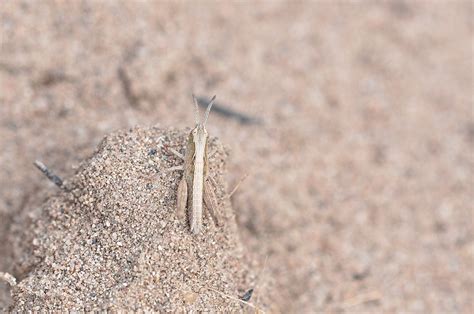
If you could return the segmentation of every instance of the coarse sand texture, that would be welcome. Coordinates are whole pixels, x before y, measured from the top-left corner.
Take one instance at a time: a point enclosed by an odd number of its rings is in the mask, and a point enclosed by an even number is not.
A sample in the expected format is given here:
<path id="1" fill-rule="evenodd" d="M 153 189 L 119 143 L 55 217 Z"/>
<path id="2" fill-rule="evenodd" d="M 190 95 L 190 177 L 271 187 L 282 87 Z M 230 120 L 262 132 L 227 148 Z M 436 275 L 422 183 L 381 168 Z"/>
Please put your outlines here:
<path id="1" fill-rule="evenodd" d="M 113 309 L 166 311 L 187 310 L 238 311 L 245 305 L 235 299 L 244 293 L 254 276 L 249 270 L 251 265 L 244 260 L 244 253 L 238 238 L 235 218 L 227 198 L 222 178 L 225 172 L 226 149 L 215 139 L 210 139 L 210 149 L 212 156 L 210 163 L 211 174 L 218 183 L 217 193 L 221 206 L 222 226 L 215 227 L 209 217 L 205 217 L 203 231 L 198 235 L 191 235 L 185 214 L 176 212 L 176 188 L 181 172 L 166 170 L 183 162 L 168 152 L 167 146 L 181 151 L 186 138 L 186 132 L 163 130 L 158 128 L 144 129 L 135 128 L 128 131 L 117 132 L 104 139 L 93 156 L 82 163 L 77 172 L 66 184 L 64 190 L 47 201 L 42 208 L 42 213 L 34 222 L 34 226 L 25 237 L 31 239 L 32 246 L 24 249 L 32 253 L 23 260 L 24 269 L 28 270 L 19 284 L 13 290 L 13 304 L 11 309 L 15 311 L 36 310 L 96 310 Z"/>

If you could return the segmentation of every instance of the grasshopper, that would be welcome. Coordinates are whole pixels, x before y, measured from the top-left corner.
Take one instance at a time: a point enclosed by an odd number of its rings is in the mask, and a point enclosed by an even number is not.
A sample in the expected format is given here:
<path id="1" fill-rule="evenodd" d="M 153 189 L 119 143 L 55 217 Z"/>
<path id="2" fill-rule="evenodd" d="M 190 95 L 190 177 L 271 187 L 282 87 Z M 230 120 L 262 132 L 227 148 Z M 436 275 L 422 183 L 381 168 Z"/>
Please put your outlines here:
<path id="1" fill-rule="evenodd" d="M 213 97 L 209 103 L 205 112 L 204 119 L 201 123 L 199 110 L 197 100 L 193 94 L 193 100 L 195 108 L 195 119 L 196 125 L 189 134 L 187 141 L 185 155 L 183 156 L 174 150 L 170 150 L 185 161 L 182 167 L 174 167 L 174 169 L 182 169 L 184 173 L 178 187 L 177 196 L 177 208 L 180 213 L 184 212 L 188 207 L 188 212 L 190 229 L 193 234 L 197 234 L 202 230 L 203 201 L 215 224 L 218 225 L 218 221 L 216 216 L 217 208 L 217 199 L 210 181 L 208 181 L 208 134 L 206 128 L 208 117 L 216 96 Z"/>

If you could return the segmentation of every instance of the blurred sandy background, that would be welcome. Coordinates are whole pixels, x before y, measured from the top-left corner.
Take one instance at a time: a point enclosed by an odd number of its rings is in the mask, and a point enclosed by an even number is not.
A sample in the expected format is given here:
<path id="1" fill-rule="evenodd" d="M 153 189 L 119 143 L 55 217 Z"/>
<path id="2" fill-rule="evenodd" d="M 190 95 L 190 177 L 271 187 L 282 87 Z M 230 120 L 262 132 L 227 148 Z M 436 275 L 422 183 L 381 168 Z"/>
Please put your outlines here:
<path id="1" fill-rule="evenodd" d="M 208 130 L 231 149 L 228 182 L 231 187 L 246 172 L 249 176 L 232 199 L 243 244 L 266 263 L 266 274 L 276 283 L 269 296 L 277 309 L 287 312 L 341 311 L 452 312 L 473 312 L 473 147 L 474 143 L 473 96 L 473 4 L 469 1 L 395 1 L 379 2 L 279 1 L 241 2 L 89 1 L 1 1 L 0 14 L 0 271 L 13 271 L 14 247 L 10 234 L 26 226 L 28 214 L 56 190 L 31 164 L 38 158 L 64 177 L 70 176 L 80 161 L 91 154 L 104 135 L 116 129 L 154 125 L 184 128 L 193 125 L 191 92 L 204 96 L 216 94 L 221 105 L 263 120 L 261 124 L 248 125 L 212 112 Z M 9 302 L 8 288 L 1 283 L 0 308 Z"/>

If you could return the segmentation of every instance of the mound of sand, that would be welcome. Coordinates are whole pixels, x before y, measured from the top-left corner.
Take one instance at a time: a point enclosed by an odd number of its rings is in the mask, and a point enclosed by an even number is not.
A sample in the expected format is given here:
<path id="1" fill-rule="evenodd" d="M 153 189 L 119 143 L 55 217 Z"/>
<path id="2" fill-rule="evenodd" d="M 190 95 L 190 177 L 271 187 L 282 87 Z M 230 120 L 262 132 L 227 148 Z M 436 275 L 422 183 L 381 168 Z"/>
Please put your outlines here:
<path id="1" fill-rule="evenodd" d="M 237 300 L 256 279 L 238 238 L 235 218 L 226 195 L 224 181 L 226 150 L 216 139 L 210 139 L 210 171 L 218 185 L 216 192 L 221 208 L 221 226 L 217 227 L 205 216 L 203 231 L 197 236 L 191 235 L 185 214 L 176 212 L 176 189 L 182 174 L 178 171 L 170 172 L 166 170 L 183 162 L 167 151 L 167 146 L 182 152 L 187 133 L 173 130 L 135 128 L 128 131 L 120 131 L 105 138 L 93 156 L 81 164 L 75 176 L 65 182 L 65 189 L 45 203 L 32 228 L 26 231 L 25 258 L 22 262 L 23 278 L 13 289 L 13 304 L 11 309 L 15 311 L 34 310 L 85 310 L 112 309 L 168 311 L 189 310 L 234 311 L 246 306 Z"/>

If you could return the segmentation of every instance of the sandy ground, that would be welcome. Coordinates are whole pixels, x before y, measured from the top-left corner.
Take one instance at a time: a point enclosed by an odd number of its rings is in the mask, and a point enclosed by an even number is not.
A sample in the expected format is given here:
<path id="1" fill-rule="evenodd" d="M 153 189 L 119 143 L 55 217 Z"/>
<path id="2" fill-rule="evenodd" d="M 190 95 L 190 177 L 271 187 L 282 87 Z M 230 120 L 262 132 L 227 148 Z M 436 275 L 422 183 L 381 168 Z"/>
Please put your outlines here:
<path id="1" fill-rule="evenodd" d="M 214 111 L 207 130 L 230 150 L 222 187 L 232 187 L 245 173 L 250 175 L 233 196 L 228 210 L 229 228 L 212 231 L 231 237 L 228 243 L 202 250 L 218 250 L 237 263 L 227 270 L 211 262 L 208 271 L 221 270 L 215 287 L 235 297 L 248 283 L 263 295 L 256 302 L 269 311 L 296 312 L 334 311 L 361 312 L 449 312 L 468 313 L 473 311 L 474 273 L 473 210 L 472 206 L 474 126 L 473 111 L 473 5 L 470 1 L 361 2 L 356 4 L 320 2 L 201 3 L 197 5 L 166 2 L 102 1 L 34 2 L 6 1 L 0 7 L 0 270 L 12 273 L 25 285 L 41 279 L 41 271 L 52 271 L 45 260 L 23 264 L 34 252 L 33 238 L 27 238 L 46 214 L 63 195 L 31 165 L 38 158 L 72 183 L 105 135 L 136 126 L 184 129 L 193 125 L 191 91 L 204 97 L 216 94 L 221 105 L 258 119 L 261 123 L 247 124 Z M 183 287 L 171 279 L 173 287 L 199 295 L 180 295 L 186 300 L 199 300 L 189 306 L 203 307 L 202 300 L 210 300 L 212 309 L 233 308 L 239 304 L 190 285 Z M 143 280 L 132 267 L 121 279 L 134 287 L 109 302 L 142 300 Z M 58 229 L 51 228 L 35 236 L 46 239 L 44 251 L 64 244 L 54 236 Z M 10 289 L 1 282 L 0 307 L 11 305 Z M 173 213 L 168 228 L 177 224 L 175 232 L 192 241 Z M 145 303 L 156 310 L 183 301 L 170 298 L 170 303 Z M 159 285 L 147 298 L 164 300 Z M 137 224 L 123 225 L 126 233 L 141 229 Z M 157 251 L 152 260 L 157 264 L 161 256 Z M 237 225 L 231 228 L 234 214 Z M 112 185 L 106 189 L 122 189 Z"/>
<path id="2" fill-rule="evenodd" d="M 236 302 L 228 297 L 238 298 L 258 282 L 250 259 L 244 257 L 242 247 L 239 242 L 235 217 L 226 194 L 223 180 L 226 151 L 214 139 L 209 147 L 212 157 L 209 161 L 220 209 L 213 220 L 205 214 L 203 230 L 198 234 L 191 234 L 185 212 L 176 211 L 176 192 L 181 175 L 178 171 L 168 172 L 172 167 L 183 163 L 168 152 L 170 148 L 181 150 L 187 134 L 182 132 L 164 131 L 157 128 L 145 130 L 137 128 L 109 135 L 91 158 L 82 163 L 76 175 L 61 186 L 62 192 L 51 198 L 40 209 L 32 227 L 21 236 L 22 242 L 16 250 L 18 257 L 15 272 L 20 275 L 21 282 L 13 288 L 13 311 L 60 311 L 67 308 L 74 311 L 103 309 L 136 311 L 137 310 L 174 312 L 214 310 L 220 312 L 236 312 L 246 303 Z M 261 302 L 260 307 L 269 307 Z M 258 285 L 261 290 L 266 285 Z"/>

